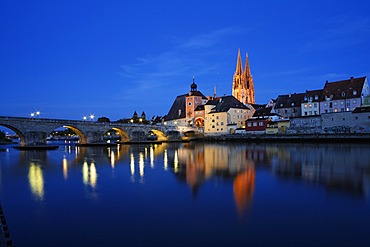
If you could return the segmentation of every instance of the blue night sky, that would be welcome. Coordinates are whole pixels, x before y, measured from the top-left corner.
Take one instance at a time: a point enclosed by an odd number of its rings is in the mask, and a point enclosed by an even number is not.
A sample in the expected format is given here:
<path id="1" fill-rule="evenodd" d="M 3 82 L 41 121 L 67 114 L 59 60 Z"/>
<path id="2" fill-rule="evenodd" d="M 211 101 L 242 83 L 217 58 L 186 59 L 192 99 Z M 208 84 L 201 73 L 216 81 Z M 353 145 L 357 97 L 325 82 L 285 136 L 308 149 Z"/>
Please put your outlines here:
<path id="1" fill-rule="evenodd" d="M 113 120 L 132 116 L 135 109 L 139 114 L 144 110 L 148 117 L 166 115 L 176 96 L 189 91 L 193 75 L 201 93 L 213 96 L 213 89 L 216 84 L 218 95 L 230 95 L 238 48 L 241 49 L 243 64 L 248 51 L 251 70 L 255 84 L 256 102 L 262 104 L 279 95 L 322 88 L 326 80 L 333 81 L 370 75 L 370 5 L 369 1 L 337 1 L 312 0 L 308 1 L 184 0 L 131 0 L 88 0 L 84 1 L 66 0 L 0 0 L 0 81 L 1 89 L 0 116 L 28 116 L 33 111 L 39 110 L 43 118 L 79 119 L 92 113 L 97 117 L 105 116 Z"/>

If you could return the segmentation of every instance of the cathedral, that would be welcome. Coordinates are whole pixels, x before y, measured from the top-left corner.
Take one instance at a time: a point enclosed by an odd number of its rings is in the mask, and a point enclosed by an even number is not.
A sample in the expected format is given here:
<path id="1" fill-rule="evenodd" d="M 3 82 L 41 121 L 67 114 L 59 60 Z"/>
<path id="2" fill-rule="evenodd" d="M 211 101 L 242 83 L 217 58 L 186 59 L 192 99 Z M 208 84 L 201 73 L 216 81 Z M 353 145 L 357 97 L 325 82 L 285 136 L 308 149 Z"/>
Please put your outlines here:
<path id="1" fill-rule="evenodd" d="M 242 68 L 242 61 L 240 53 L 240 48 L 238 51 L 236 70 L 233 77 L 232 94 L 234 97 L 244 104 L 255 104 L 254 85 L 253 79 L 251 74 L 250 69 L 248 58 L 248 53 L 246 56 L 246 60 L 244 70 Z"/>

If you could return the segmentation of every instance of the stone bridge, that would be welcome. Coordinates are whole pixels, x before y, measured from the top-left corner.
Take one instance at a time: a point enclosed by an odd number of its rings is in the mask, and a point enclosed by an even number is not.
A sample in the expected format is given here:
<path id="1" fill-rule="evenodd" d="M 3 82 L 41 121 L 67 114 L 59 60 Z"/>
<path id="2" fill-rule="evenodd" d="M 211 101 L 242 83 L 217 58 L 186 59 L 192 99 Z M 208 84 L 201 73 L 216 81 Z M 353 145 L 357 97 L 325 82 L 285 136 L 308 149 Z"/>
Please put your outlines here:
<path id="1" fill-rule="evenodd" d="M 20 146 L 46 145 L 47 137 L 55 130 L 61 127 L 67 128 L 73 130 L 79 137 L 79 144 L 105 144 L 104 135 L 111 130 L 118 132 L 121 137 L 121 142 L 140 142 L 145 141 L 150 131 L 156 135 L 158 141 L 180 141 L 186 139 L 186 133 L 197 132 L 197 129 L 189 127 L 181 127 L 161 125 L 151 125 L 111 122 L 82 121 L 76 120 L 47 119 L 45 118 L 34 118 L 14 117 L 0 116 L 0 125 L 10 129 L 18 135 L 20 139 Z"/>

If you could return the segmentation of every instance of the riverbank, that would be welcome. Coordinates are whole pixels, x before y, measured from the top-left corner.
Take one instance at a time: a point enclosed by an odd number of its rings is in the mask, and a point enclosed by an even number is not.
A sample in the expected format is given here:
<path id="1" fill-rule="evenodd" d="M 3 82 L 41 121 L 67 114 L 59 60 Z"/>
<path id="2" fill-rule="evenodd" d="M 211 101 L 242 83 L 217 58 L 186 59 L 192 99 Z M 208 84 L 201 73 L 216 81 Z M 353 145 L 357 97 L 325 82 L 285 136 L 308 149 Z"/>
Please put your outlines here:
<path id="1" fill-rule="evenodd" d="M 370 134 L 360 134 L 350 133 L 348 134 L 254 134 L 256 135 L 248 134 L 232 134 L 217 136 L 208 136 L 204 137 L 204 141 L 226 141 L 249 142 L 349 142 L 370 143 Z"/>

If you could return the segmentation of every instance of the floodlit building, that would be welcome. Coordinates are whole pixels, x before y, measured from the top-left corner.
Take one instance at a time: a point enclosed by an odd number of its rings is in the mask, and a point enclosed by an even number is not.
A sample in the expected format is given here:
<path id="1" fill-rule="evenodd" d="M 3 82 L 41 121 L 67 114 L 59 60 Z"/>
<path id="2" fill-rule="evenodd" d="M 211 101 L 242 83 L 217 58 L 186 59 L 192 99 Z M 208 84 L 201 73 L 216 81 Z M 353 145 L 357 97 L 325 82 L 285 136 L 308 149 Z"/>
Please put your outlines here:
<path id="1" fill-rule="evenodd" d="M 246 54 L 246 61 L 244 71 L 242 68 L 242 61 L 240 53 L 240 48 L 238 51 L 237 63 L 236 66 L 236 70 L 233 77 L 232 91 L 232 95 L 238 100 L 244 104 L 255 104 L 255 100 L 254 83 L 253 78 L 251 74 L 248 57 L 248 54 Z"/>
<path id="2" fill-rule="evenodd" d="M 222 134 L 235 133 L 236 129 L 241 128 L 245 128 L 245 121 L 253 116 L 255 109 L 250 105 L 246 106 L 238 100 L 233 96 L 224 96 L 210 102 L 211 103 L 207 105 L 206 103 L 207 108 L 211 110 L 206 112 L 204 128 L 204 134 Z"/>

